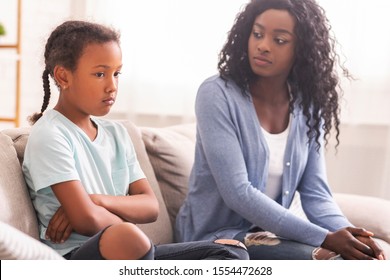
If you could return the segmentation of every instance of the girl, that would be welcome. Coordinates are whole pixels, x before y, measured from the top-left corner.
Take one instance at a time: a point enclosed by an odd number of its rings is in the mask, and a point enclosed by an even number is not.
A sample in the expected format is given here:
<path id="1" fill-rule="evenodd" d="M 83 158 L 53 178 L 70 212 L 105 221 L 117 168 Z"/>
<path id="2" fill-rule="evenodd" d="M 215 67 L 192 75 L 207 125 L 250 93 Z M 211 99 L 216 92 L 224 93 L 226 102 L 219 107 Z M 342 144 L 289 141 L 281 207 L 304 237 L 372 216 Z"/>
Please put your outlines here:
<path id="1" fill-rule="evenodd" d="M 45 69 L 43 73 L 44 100 L 41 112 L 33 115 L 30 120 L 34 123 L 26 148 L 23 169 L 27 183 L 30 188 L 34 206 L 38 214 L 41 240 L 68 259 L 247 259 L 246 249 L 239 246 L 223 245 L 224 241 L 216 242 L 162 245 L 155 248 L 149 239 L 135 224 L 153 222 L 157 218 L 159 206 L 155 196 L 137 160 L 134 148 L 124 127 L 114 122 L 92 117 L 106 115 L 115 103 L 118 87 L 118 79 L 122 66 L 122 57 L 119 41 L 119 34 L 109 28 L 96 24 L 80 21 L 67 21 L 56 28 L 49 37 L 45 49 Z M 49 75 L 53 78 L 60 92 L 59 99 L 53 110 L 47 110 L 50 98 Z"/>
<path id="2" fill-rule="evenodd" d="M 252 0 L 237 17 L 221 52 L 218 65 L 219 75 L 209 78 L 200 86 L 196 100 L 197 136 L 195 161 L 189 183 L 189 194 L 177 217 L 177 231 L 182 241 L 197 240 L 211 240 L 217 238 L 235 238 L 246 243 L 251 259 L 313 259 L 330 258 L 361 259 L 385 259 L 378 245 L 371 239 L 372 233 L 360 228 L 354 228 L 342 214 L 333 199 L 327 183 L 324 161 L 323 146 L 332 128 L 339 134 L 338 78 L 336 72 L 337 56 L 334 51 L 334 40 L 329 33 L 329 26 L 323 10 L 314 0 Z M 295 193 L 299 192 L 307 220 L 295 216 L 288 210 Z"/>

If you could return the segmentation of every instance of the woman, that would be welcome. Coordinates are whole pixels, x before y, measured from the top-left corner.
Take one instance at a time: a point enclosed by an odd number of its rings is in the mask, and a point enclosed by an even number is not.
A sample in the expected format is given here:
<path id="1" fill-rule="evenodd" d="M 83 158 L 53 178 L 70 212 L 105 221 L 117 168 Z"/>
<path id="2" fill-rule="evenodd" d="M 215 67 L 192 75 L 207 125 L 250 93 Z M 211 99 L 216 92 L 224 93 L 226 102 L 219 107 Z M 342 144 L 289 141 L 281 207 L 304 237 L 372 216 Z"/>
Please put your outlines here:
<path id="1" fill-rule="evenodd" d="M 209 78 L 200 86 L 196 100 L 197 134 L 195 161 L 190 178 L 188 196 L 177 217 L 177 231 L 181 241 L 200 240 L 212 240 L 216 238 L 235 238 L 246 243 L 251 259 L 310 259 L 333 258 L 358 259 L 385 259 L 382 250 L 371 238 L 372 233 L 360 228 L 355 228 L 343 215 L 334 201 L 327 183 L 323 147 L 332 128 L 339 134 L 339 113 L 337 63 L 337 55 L 334 49 L 334 40 L 329 33 L 330 28 L 323 9 L 313 0 L 252 0 L 238 16 L 220 55 L 218 66 L 219 75 Z M 303 208 L 309 220 L 302 219 L 292 214 L 288 209 L 296 192 L 300 194 Z"/>

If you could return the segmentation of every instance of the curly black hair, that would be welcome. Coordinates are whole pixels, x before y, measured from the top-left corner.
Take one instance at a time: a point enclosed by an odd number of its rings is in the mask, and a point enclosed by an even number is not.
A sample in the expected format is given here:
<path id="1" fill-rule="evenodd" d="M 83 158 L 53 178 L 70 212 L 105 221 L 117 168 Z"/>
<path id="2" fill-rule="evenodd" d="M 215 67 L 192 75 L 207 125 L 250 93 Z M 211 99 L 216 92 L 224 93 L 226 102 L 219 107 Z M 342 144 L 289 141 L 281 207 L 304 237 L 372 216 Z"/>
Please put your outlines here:
<path id="1" fill-rule="evenodd" d="M 81 57 L 86 46 L 93 43 L 103 44 L 109 42 L 115 42 L 120 44 L 120 34 L 113 29 L 99 24 L 85 21 L 66 21 L 54 29 L 47 41 L 44 54 L 45 62 L 45 69 L 42 74 L 44 93 L 43 104 L 39 113 L 35 113 L 29 117 L 30 124 L 34 124 L 43 114 L 49 104 L 51 93 L 50 88 L 49 75 L 54 79 L 54 70 L 55 66 L 60 65 L 72 71 L 76 70 L 79 58 Z"/>
<path id="2" fill-rule="evenodd" d="M 250 66 L 248 58 L 248 42 L 254 21 L 258 15 L 269 9 L 287 10 L 296 20 L 295 33 L 297 40 L 295 61 L 288 78 L 288 82 L 291 88 L 292 99 L 290 105 L 290 111 L 298 100 L 307 119 L 308 134 L 309 138 L 315 138 L 319 148 L 322 128 L 326 145 L 333 126 L 336 133 L 337 146 L 339 142 L 340 109 L 339 101 L 342 91 L 339 84 L 339 79 L 337 65 L 347 78 L 352 78 L 349 72 L 340 62 L 339 56 L 335 51 L 337 42 L 331 31 L 331 27 L 324 10 L 313 0 L 251 0 L 237 16 L 234 24 L 228 35 L 227 41 L 219 54 L 218 71 L 224 80 L 232 80 L 244 91 L 248 89 L 249 83 L 256 78 Z"/>

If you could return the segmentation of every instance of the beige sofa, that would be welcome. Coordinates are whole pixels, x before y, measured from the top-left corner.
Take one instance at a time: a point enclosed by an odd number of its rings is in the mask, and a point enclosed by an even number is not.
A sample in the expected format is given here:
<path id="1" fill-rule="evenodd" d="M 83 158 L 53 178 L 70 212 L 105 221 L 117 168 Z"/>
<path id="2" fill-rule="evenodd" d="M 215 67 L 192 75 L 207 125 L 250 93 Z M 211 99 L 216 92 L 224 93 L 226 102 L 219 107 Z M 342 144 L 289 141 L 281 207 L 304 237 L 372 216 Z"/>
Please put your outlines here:
<path id="1" fill-rule="evenodd" d="M 128 121 L 121 121 L 127 129 L 136 149 L 139 161 L 158 198 L 160 205 L 160 215 L 156 222 L 140 226 L 152 240 L 156 244 L 160 244 L 174 242 L 173 226 L 176 214 L 186 194 L 188 177 L 193 161 L 195 134 L 195 124 L 187 124 L 162 128 L 138 127 Z M 0 259 L 62 259 L 59 255 L 51 249 L 37 240 L 38 236 L 37 218 L 33 209 L 21 170 L 20 164 L 23 160 L 24 149 L 29 133 L 29 128 L 16 128 L 0 131 Z M 390 258 L 390 201 L 378 198 L 336 193 L 335 197 L 342 210 L 355 225 L 367 228 L 375 233 L 378 241 Z M 304 215 L 300 207 L 299 198 L 294 201 L 291 211 L 299 215 Z"/>

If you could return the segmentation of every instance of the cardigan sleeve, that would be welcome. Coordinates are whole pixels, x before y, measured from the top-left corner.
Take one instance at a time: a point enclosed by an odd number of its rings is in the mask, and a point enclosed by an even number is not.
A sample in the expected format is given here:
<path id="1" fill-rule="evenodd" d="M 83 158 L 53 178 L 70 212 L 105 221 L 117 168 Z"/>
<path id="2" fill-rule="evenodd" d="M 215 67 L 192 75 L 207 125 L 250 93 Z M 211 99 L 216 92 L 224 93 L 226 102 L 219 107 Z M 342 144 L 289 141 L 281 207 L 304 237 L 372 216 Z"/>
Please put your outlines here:
<path id="1" fill-rule="evenodd" d="M 324 145 L 322 136 L 320 140 L 321 147 L 318 149 L 314 139 L 311 140 L 307 163 L 300 183 L 298 188 L 301 198 L 302 206 L 309 220 L 318 225 L 331 231 L 335 231 L 352 225 L 342 213 L 332 196 L 330 188 L 328 183 L 326 171 L 326 165 L 323 145 Z"/>

